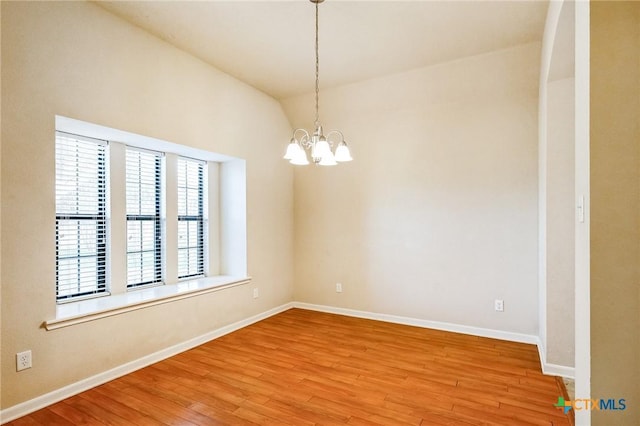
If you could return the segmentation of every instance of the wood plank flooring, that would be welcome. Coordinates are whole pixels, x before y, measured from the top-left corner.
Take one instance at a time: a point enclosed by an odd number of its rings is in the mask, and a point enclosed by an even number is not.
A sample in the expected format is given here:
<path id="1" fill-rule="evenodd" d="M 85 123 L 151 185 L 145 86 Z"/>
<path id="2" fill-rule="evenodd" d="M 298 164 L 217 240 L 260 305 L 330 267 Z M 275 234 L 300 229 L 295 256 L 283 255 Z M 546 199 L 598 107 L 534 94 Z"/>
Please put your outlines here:
<path id="1" fill-rule="evenodd" d="M 252 425 L 257 424 L 280 425 L 569 425 L 569 418 L 553 405 L 562 391 L 560 379 L 541 374 L 536 346 L 296 309 L 292 309 L 248 327 L 55 404 L 9 423 L 13 426 L 30 425 Z"/>

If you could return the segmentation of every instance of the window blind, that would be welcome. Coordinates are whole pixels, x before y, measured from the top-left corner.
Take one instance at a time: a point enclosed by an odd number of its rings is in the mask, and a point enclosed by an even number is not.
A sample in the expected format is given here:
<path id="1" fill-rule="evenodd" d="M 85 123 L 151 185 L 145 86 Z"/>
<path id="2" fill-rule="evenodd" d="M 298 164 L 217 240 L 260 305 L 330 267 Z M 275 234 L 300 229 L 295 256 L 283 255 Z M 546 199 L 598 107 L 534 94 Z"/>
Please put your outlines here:
<path id="1" fill-rule="evenodd" d="M 178 278 L 184 278 L 204 275 L 205 230 L 204 223 L 204 198 L 205 162 L 179 157 L 178 163 Z"/>
<path id="2" fill-rule="evenodd" d="M 106 272 L 107 252 L 107 226 L 106 213 L 107 191 L 107 142 L 100 141 L 60 132 L 56 132 L 56 295 L 58 301 L 107 292 Z"/>
<path id="3" fill-rule="evenodd" d="M 162 153 L 144 151 L 128 147 L 126 151 L 126 202 L 127 224 L 127 288 L 158 283 L 163 281 L 162 270 L 162 239 L 161 206 Z"/>

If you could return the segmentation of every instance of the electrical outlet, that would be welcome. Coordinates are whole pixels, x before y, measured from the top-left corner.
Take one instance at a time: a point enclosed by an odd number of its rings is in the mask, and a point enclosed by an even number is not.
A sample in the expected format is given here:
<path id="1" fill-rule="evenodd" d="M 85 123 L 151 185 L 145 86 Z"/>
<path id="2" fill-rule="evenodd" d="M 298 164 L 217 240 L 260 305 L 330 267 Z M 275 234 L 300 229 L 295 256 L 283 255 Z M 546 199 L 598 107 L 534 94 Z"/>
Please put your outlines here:
<path id="1" fill-rule="evenodd" d="M 253 298 L 255 299 L 259 297 L 259 288 L 254 288 L 253 291 Z"/>
<path id="2" fill-rule="evenodd" d="M 343 291 L 342 288 L 342 284 L 340 283 L 336 283 L 336 292 L 341 293 Z"/>
<path id="3" fill-rule="evenodd" d="M 504 310 L 504 301 L 500 299 L 496 299 L 494 302 L 494 305 L 495 311 L 499 312 L 503 312 Z"/>
<path id="4" fill-rule="evenodd" d="M 31 350 L 27 350 L 16 354 L 16 371 L 21 371 L 32 367 L 32 355 Z"/>

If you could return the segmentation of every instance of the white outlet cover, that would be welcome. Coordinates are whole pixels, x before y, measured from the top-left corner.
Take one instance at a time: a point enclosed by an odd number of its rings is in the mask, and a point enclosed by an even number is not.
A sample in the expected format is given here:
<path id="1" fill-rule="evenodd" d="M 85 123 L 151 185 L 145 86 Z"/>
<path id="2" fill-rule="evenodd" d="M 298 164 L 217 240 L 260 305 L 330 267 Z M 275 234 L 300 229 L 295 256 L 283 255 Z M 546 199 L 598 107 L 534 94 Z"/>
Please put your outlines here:
<path id="1" fill-rule="evenodd" d="M 32 355 L 31 350 L 27 350 L 29 351 L 24 351 L 16 354 L 16 371 L 21 371 L 32 367 Z"/>

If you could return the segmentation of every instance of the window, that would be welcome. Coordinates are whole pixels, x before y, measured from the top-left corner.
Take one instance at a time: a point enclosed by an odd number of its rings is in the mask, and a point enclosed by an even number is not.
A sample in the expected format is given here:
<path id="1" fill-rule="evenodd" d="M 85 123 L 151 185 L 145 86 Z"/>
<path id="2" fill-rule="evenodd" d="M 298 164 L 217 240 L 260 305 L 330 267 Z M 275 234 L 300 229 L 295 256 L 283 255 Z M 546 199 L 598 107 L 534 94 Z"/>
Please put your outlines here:
<path id="1" fill-rule="evenodd" d="M 161 153 L 140 150 L 135 148 L 127 147 L 126 152 L 126 199 L 127 243 L 127 288 L 145 285 L 161 283 L 163 279 L 162 268 L 162 228 L 161 215 L 162 161 L 163 157 Z"/>
<path id="2" fill-rule="evenodd" d="M 178 170 L 178 278 L 184 278 L 204 275 L 204 242 L 205 238 L 204 219 L 204 201 L 205 162 L 179 157 L 177 162 Z"/>
<path id="3" fill-rule="evenodd" d="M 107 203 L 107 142 L 56 132 L 56 300 L 61 301 L 66 299 L 106 293 L 107 229 L 106 207 Z"/>
<path id="4" fill-rule="evenodd" d="M 55 287 L 58 316 L 76 316 L 79 309 L 101 309 L 107 306 L 143 306 L 137 302 L 157 300 L 186 291 L 195 295 L 201 291 L 246 281 L 246 169 L 244 160 L 162 140 L 96 125 L 56 115 L 55 152 L 56 266 Z M 108 295 L 99 304 L 87 299 Z"/>

